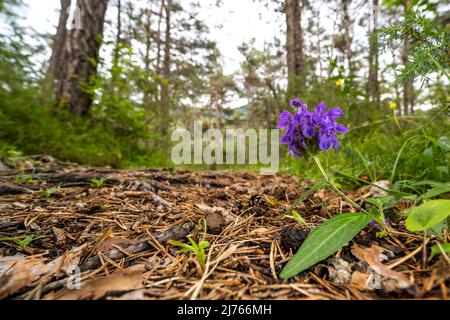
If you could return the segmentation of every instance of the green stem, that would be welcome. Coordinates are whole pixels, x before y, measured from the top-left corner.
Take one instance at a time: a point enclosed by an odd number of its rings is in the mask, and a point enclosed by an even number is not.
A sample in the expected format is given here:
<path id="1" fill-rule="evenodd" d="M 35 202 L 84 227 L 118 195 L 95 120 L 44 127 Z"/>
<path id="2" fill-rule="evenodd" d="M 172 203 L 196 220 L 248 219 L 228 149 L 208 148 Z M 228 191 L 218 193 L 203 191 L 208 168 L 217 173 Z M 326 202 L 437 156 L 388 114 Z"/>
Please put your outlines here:
<path id="1" fill-rule="evenodd" d="M 311 153 L 309 153 L 309 154 L 315 162 L 321 173 L 325 181 L 331 189 L 335 191 L 337 193 L 348 203 L 358 210 L 363 212 L 366 214 L 370 214 L 351 199 L 340 190 L 331 180 L 322 165 L 319 158 L 315 155 Z"/>
<path id="2" fill-rule="evenodd" d="M 393 117 L 396 124 L 398 128 L 401 135 L 403 134 L 402 129 L 399 122 L 397 118 L 396 111 L 394 108 L 393 113 Z"/>
<path id="3" fill-rule="evenodd" d="M 428 54 L 429 58 L 432 60 L 435 65 L 443 74 L 444 75 L 446 76 L 449 81 L 450 81 L 450 76 L 447 72 L 435 58 L 429 53 Z"/>

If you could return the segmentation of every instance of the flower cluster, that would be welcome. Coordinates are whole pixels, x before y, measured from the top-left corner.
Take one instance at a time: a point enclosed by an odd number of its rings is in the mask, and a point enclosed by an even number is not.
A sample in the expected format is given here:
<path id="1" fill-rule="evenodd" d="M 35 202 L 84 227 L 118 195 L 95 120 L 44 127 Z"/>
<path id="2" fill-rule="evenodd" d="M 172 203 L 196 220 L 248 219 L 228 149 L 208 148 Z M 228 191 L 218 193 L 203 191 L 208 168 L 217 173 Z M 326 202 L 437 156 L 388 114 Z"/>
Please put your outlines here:
<path id="1" fill-rule="evenodd" d="M 280 143 L 288 145 L 291 155 L 299 158 L 303 156 L 307 150 L 316 151 L 320 150 L 325 151 L 332 148 L 339 150 L 339 142 L 335 133 L 343 134 L 348 132 L 347 128 L 336 121 L 336 119 L 343 116 L 342 110 L 338 108 L 327 110 L 326 106 L 323 102 L 316 106 L 313 112 L 309 112 L 306 104 L 299 99 L 295 99 L 291 102 L 291 106 L 297 109 L 293 114 L 287 111 L 282 112 L 279 118 L 278 129 L 286 128 L 286 132 L 282 138 Z"/>

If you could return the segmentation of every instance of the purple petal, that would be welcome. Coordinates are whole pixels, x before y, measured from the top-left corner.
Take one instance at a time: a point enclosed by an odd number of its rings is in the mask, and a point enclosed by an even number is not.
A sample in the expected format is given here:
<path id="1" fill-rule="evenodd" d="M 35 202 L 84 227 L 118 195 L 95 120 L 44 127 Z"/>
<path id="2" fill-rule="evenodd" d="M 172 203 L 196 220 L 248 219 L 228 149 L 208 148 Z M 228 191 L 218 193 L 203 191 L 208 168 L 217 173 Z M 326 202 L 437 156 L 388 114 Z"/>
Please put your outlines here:
<path id="1" fill-rule="evenodd" d="M 281 119 L 278 124 L 277 127 L 278 129 L 282 129 L 288 126 L 291 122 L 290 120 L 285 119 Z"/>
<path id="2" fill-rule="evenodd" d="M 315 107 L 314 112 L 314 113 L 322 115 L 320 114 L 323 114 L 326 110 L 326 104 L 325 106 L 324 102 L 321 102 L 320 104 Z"/>
<path id="3" fill-rule="evenodd" d="M 334 136 L 331 136 L 332 147 L 333 147 L 335 151 L 339 151 L 340 146 L 339 143 L 338 139 L 333 135 Z"/>
<path id="4" fill-rule="evenodd" d="M 280 142 L 282 144 L 290 144 L 292 141 L 292 136 L 288 134 L 287 134 L 283 135 L 283 136 Z"/>
<path id="5" fill-rule="evenodd" d="M 302 131 L 303 135 L 307 138 L 312 138 L 314 136 L 315 132 L 315 130 L 313 126 L 311 126 L 306 125 L 302 127 L 304 128 L 303 129 Z"/>
<path id="6" fill-rule="evenodd" d="M 290 144 L 288 148 L 290 152 L 291 156 L 298 158 L 301 158 L 301 154 L 297 151 L 297 146 L 294 144 Z"/>
<path id="7" fill-rule="evenodd" d="M 349 132 L 348 128 L 343 125 L 340 124 L 336 126 L 335 131 L 341 134 L 345 134 L 345 133 Z"/>
<path id="8" fill-rule="evenodd" d="M 332 145 L 332 143 L 328 137 L 320 137 L 319 135 L 319 146 L 320 150 L 325 151 L 330 149 Z"/>
<path id="9" fill-rule="evenodd" d="M 283 111 L 279 117 L 280 120 L 278 124 L 278 128 L 280 129 L 284 128 L 290 124 L 292 119 L 292 114 L 286 111 Z"/>
<path id="10" fill-rule="evenodd" d="M 330 109 L 328 112 L 328 116 L 334 119 L 341 117 L 344 115 L 343 111 L 339 108 L 333 108 L 335 109 Z"/>
<path id="11" fill-rule="evenodd" d="M 290 104 L 291 104 L 291 106 L 298 109 L 303 112 L 307 110 L 307 105 L 303 103 L 300 99 L 296 98 L 297 99 L 292 100 Z"/>

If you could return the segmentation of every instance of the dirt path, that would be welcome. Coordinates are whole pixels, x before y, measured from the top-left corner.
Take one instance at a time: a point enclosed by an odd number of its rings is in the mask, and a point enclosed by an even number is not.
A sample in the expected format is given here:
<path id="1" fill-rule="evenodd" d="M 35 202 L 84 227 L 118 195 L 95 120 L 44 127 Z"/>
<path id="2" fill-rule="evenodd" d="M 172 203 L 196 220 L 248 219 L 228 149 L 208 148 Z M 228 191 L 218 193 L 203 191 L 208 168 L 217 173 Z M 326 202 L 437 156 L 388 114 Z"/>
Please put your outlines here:
<path id="1" fill-rule="evenodd" d="M 296 251 L 309 232 L 308 226 L 301 226 L 292 218 L 284 214 L 290 203 L 300 196 L 313 183 L 284 175 L 262 176 L 253 173 L 207 172 L 199 173 L 165 170 L 147 170 L 133 171 L 91 168 L 64 164 L 50 157 L 43 156 L 25 160 L 19 164 L 20 170 L 0 171 L 0 298 L 37 299 L 187 299 L 366 299 L 389 298 L 447 298 L 450 280 L 449 264 L 442 258 L 429 259 L 423 256 L 423 242 L 420 236 L 407 233 L 398 219 L 392 219 L 393 232 L 381 238 L 376 226 L 366 227 L 355 240 L 332 257 L 289 281 L 281 281 L 278 276 L 283 266 Z M 328 191 L 318 191 L 296 208 L 311 229 L 335 214 L 351 211 L 348 205 Z M 206 266 L 202 266 L 194 254 L 181 252 L 168 240 L 177 240 L 187 243 L 187 234 L 198 242 L 204 238 L 211 244 L 206 250 Z M 362 198 L 370 196 L 370 189 L 348 192 L 350 197 L 362 204 Z M 199 220 L 206 218 L 208 230 L 204 236 Z M 82 288 L 74 291 L 79 279 Z"/>

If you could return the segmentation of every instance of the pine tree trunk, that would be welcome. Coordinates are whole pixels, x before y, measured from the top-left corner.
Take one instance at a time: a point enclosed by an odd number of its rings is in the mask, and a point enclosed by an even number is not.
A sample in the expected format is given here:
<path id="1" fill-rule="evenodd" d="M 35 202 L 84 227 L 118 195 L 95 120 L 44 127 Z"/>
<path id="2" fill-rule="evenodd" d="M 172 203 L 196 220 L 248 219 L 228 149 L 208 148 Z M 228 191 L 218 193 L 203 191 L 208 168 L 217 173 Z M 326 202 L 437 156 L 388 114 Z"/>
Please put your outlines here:
<path id="1" fill-rule="evenodd" d="M 66 106 L 70 112 L 76 115 L 89 115 L 93 98 L 90 94 L 86 92 L 84 86 L 88 83 L 89 79 L 97 74 L 97 65 L 100 47 L 102 40 L 104 23 L 108 0 L 77 0 L 79 20 L 81 25 L 74 29 L 69 31 L 65 46 L 66 56 L 63 62 L 64 70 L 63 77 L 58 95 L 58 101 Z"/>
<path id="2" fill-rule="evenodd" d="M 48 74 L 51 79 L 53 86 L 54 92 L 57 93 L 59 89 L 61 82 L 63 74 L 64 65 L 65 57 L 65 50 L 64 50 L 68 32 L 67 28 L 67 24 L 69 16 L 69 12 L 71 4 L 71 0 L 61 0 L 61 11 L 56 34 L 53 39 L 52 52 L 49 64 Z"/>
<path id="3" fill-rule="evenodd" d="M 165 81 L 162 86 L 161 93 L 161 109 L 163 118 L 167 118 L 170 111 L 170 85 L 168 82 L 170 78 L 171 72 L 171 20 L 172 0 L 167 0 L 165 11 L 166 19 L 165 41 L 164 54 L 164 58 L 162 72 L 162 76 Z M 168 131 L 167 125 L 167 121 L 162 121 L 161 130 L 160 130 L 162 135 L 166 135 Z"/>
<path id="4" fill-rule="evenodd" d="M 403 103 L 404 115 L 410 114 L 414 114 L 414 85 L 412 80 L 407 80 L 404 85 L 403 90 Z M 409 37 L 405 37 L 402 55 L 402 62 L 405 67 L 409 63 L 409 57 L 411 49 L 411 40 Z M 412 5 L 411 0 L 404 0 L 404 12 L 405 16 L 410 9 Z"/>
<path id="5" fill-rule="evenodd" d="M 379 69 L 379 45 L 378 41 L 376 37 L 377 27 L 378 29 L 379 0 L 373 0 L 373 8 L 372 15 L 373 21 L 372 30 L 370 30 L 369 49 L 369 78 L 367 90 L 367 95 L 369 100 L 378 108 L 380 108 L 380 86 L 378 77 Z"/>
<path id="6" fill-rule="evenodd" d="M 157 50 L 156 69 L 156 73 L 161 76 L 161 26 L 163 18 L 163 14 L 165 5 L 165 0 L 161 0 L 159 13 L 158 20 L 158 26 L 156 39 L 157 41 Z"/>
<path id="7" fill-rule="evenodd" d="M 344 27 L 345 33 L 344 31 L 345 51 L 345 55 L 347 62 L 347 67 L 350 87 L 354 86 L 353 85 L 354 67 L 353 69 L 352 54 L 351 45 L 352 41 L 350 33 L 351 23 L 351 21 L 349 13 L 349 5 L 351 0 L 343 0 L 343 9 Z"/>
<path id="8" fill-rule="evenodd" d="M 323 80 L 323 72 L 322 53 L 321 35 L 320 22 L 320 16 L 319 11 L 315 11 L 314 16 L 315 16 L 316 30 L 316 36 L 317 44 L 316 42 L 317 50 L 317 55 L 319 66 L 319 78 Z"/>
<path id="9" fill-rule="evenodd" d="M 292 89 L 296 84 L 300 77 L 304 77 L 304 54 L 303 50 L 304 45 L 301 24 L 301 9 L 299 0 L 286 0 L 285 5 L 286 25 L 287 29 L 286 31 L 287 37 L 286 41 L 287 57 L 288 75 L 290 84 L 288 86 Z M 299 88 L 294 89 L 298 92 Z"/>
<path id="10" fill-rule="evenodd" d="M 117 0 L 117 22 L 116 41 L 114 50 L 113 65 L 117 67 L 119 60 L 120 48 L 121 44 L 122 30 L 122 20 L 121 16 L 122 12 L 122 5 L 121 0 Z"/>
<path id="11" fill-rule="evenodd" d="M 145 81 L 146 87 L 144 90 L 144 96 L 143 101 L 145 110 L 148 112 L 150 111 L 150 100 L 149 89 L 150 85 L 149 81 L 150 73 L 150 66 L 151 60 L 150 56 L 151 48 L 151 34 L 152 4 L 152 0 L 149 3 L 149 8 L 146 14 L 146 22 L 144 26 L 145 32 L 145 54 L 144 61 Z"/>

